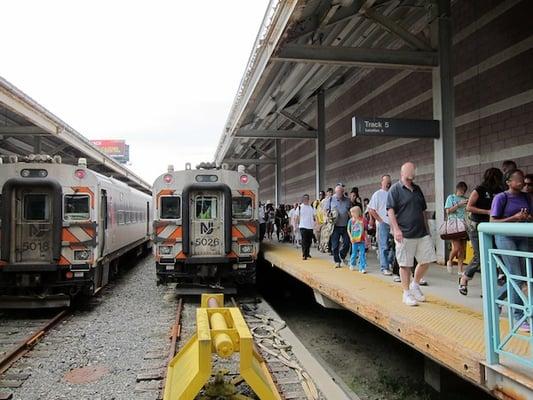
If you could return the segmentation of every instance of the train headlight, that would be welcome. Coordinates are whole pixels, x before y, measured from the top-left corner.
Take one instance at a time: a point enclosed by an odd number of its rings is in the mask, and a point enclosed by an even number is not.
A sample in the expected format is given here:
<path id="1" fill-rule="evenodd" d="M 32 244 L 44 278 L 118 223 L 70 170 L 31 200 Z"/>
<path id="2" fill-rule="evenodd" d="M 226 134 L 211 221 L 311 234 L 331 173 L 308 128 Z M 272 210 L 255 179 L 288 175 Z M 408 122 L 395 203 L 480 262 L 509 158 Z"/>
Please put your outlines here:
<path id="1" fill-rule="evenodd" d="M 249 254 L 253 252 L 253 245 L 249 244 L 247 245 L 241 245 L 240 248 L 240 253 L 245 254 Z"/>
<path id="2" fill-rule="evenodd" d="M 76 178 L 80 179 L 84 179 L 86 175 L 86 171 L 82 169 L 77 169 L 74 174 Z"/>
<path id="3" fill-rule="evenodd" d="M 171 254 L 173 247 L 174 246 L 159 246 L 159 254 L 163 255 L 167 255 Z"/>
<path id="4" fill-rule="evenodd" d="M 89 250 L 75 250 L 74 253 L 74 259 L 78 261 L 88 261 L 91 255 L 91 251 Z"/>

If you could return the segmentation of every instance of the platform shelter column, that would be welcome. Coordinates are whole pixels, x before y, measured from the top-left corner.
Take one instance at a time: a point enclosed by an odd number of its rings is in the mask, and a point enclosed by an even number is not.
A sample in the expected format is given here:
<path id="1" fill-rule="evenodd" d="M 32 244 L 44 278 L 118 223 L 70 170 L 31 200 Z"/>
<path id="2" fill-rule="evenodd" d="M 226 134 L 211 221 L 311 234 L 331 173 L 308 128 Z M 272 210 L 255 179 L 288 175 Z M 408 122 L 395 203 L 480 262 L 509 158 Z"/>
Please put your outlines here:
<path id="1" fill-rule="evenodd" d="M 455 118 L 454 87 L 452 65 L 452 31 L 450 9 L 450 0 L 435 0 L 433 7 L 433 12 L 436 17 L 431 27 L 432 43 L 433 47 L 438 48 L 439 58 L 439 64 L 432 73 L 433 107 L 433 118 L 440 121 L 440 137 L 434 143 L 434 170 L 436 225 L 438 229 L 444 219 L 444 204 L 447 195 L 454 192 L 456 176 Z M 437 235 L 436 241 L 437 249 L 437 262 L 445 262 L 446 255 L 445 242 Z"/>
<path id="2" fill-rule="evenodd" d="M 325 107 L 325 94 L 323 90 L 319 90 L 317 97 L 317 128 L 316 151 L 316 198 L 319 199 L 319 190 L 326 190 L 325 186 L 326 162 L 326 130 Z"/>

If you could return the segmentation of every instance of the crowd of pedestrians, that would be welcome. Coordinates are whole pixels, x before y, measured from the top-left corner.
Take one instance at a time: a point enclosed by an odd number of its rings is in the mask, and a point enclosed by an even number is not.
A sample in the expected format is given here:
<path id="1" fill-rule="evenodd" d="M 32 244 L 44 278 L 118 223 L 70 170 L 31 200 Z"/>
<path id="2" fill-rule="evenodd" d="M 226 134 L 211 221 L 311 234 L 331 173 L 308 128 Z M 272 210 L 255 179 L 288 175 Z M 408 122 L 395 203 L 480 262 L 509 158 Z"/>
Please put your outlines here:
<path id="1" fill-rule="evenodd" d="M 348 267 L 366 274 L 367 268 L 367 251 L 377 245 L 379 266 L 382 274 L 386 276 L 394 275 L 394 280 L 403 284 L 402 302 L 409 306 L 414 306 L 426 299 L 420 287 L 426 284 L 424 277 L 431 263 L 436 261 L 435 247 L 429 231 L 427 220 L 427 204 L 422 190 L 416 183 L 416 166 L 410 161 L 401 166 L 399 181 L 393 184 L 390 175 L 386 174 L 381 177 L 380 188 L 368 198 L 361 199 L 358 187 L 353 187 L 347 195 L 344 184 L 340 182 L 335 186 L 319 193 L 319 198 L 311 202 L 307 194 L 292 206 L 280 206 L 275 213 L 275 223 L 278 239 L 291 242 L 296 246 L 301 246 L 303 261 L 312 257 L 310 251 L 313 241 L 321 252 L 330 252 L 336 268 Z M 468 194 L 467 184 L 461 181 L 456 184 L 454 193 L 449 193 L 443 206 L 446 220 L 438 231 L 442 238 L 448 240 L 451 247 L 446 264 L 448 272 L 453 273 L 456 261 L 460 295 L 468 295 L 468 283 L 480 269 L 478 225 L 483 222 L 532 222 L 533 174 L 524 174 L 512 160 L 502 162 L 502 168 L 489 168 L 484 172 L 482 181 Z M 498 249 L 532 251 L 532 241 L 526 238 L 495 235 L 495 244 Z M 525 264 L 520 258 L 505 255 L 501 258 L 511 274 L 525 277 Z M 508 297 L 514 304 L 521 304 L 521 297 L 514 288 L 511 293 L 507 293 L 507 285 L 502 285 L 496 296 L 501 299 Z M 267 205 L 263 214 L 267 228 L 263 230 L 271 237 L 268 223 L 274 207 Z M 472 258 L 464 269 L 468 239 L 473 253 Z M 514 321 L 522 321 L 523 311 L 516 307 L 513 312 Z M 527 331 L 531 328 L 525 320 L 521 325 L 521 329 Z"/>

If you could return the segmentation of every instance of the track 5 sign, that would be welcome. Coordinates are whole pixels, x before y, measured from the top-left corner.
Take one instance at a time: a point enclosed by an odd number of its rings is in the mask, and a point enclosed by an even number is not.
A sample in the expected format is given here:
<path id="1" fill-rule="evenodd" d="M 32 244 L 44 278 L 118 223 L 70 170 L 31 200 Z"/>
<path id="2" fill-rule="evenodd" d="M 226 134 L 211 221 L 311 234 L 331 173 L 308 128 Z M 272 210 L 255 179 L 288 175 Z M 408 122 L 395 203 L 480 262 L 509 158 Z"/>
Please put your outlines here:
<path id="1" fill-rule="evenodd" d="M 401 119 L 383 118 L 352 117 L 352 137 L 363 136 L 383 136 L 409 138 L 424 138 L 439 139 L 439 120 L 433 120 Z"/>

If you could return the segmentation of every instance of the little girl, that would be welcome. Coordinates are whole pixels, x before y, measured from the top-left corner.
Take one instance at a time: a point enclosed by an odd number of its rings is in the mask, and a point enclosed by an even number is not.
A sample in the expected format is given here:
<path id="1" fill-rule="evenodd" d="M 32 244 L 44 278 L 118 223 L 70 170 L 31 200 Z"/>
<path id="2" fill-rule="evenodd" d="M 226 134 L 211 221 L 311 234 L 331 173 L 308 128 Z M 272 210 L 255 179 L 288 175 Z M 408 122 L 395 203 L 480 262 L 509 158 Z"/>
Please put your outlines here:
<path id="1" fill-rule="evenodd" d="M 368 223 L 366 219 L 362 215 L 362 211 L 359 206 L 355 206 L 350 209 L 350 212 L 352 217 L 348 222 L 347 228 L 351 241 L 351 249 L 350 270 L 355 270 L 356 260 L 357 255 L 359 254 L 359 271 L 364 274 L 366 271 L 366 234 Z"/>

